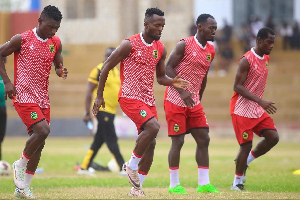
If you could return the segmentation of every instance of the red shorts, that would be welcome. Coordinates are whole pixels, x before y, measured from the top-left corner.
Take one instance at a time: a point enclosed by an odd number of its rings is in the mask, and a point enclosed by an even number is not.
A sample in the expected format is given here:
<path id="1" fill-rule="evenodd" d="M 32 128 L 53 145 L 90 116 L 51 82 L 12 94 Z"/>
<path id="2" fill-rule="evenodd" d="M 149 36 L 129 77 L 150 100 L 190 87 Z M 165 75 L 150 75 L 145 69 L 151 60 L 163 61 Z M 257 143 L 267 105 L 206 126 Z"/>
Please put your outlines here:
<path id="1" fill-rule="evenodd" d="M 156 106 L 150 106 L 139 100 L 121 97 L 120 99 L 119 97 L 119 102 L 120 106 L 123 111 L 135 124 L 139 134 L 143 129 L 143 125 L 148 121 L 154 117 L 158 120 Z"/>
<path id="2" fill-rule="evenodd" d="M 232 121 L 237 140 L 240 145 L 253 140 L 253 132 L 260 137 L 263 130 L 276 130 L 273 120 L 265 111 L 264 114 L 259 118 L 248 118 L 244 117 L 234 114 L 230 115 L 232 116 Z"/>
<path id="3" fill-rule="evenodd" d="M 14 105 L 15 109 L 23 122 L 27 127 L 27 131 L 29 132 L 32 131 L 32 127 L 36 124 L 44 120 L 46 120 L 49 126 L 50 124 L 50 108 L 44 108 L 39 107 L 39 105 L 31 103 L 14 103 Z"/>
<path id="4" fill-rule="evenodd" d="M 169 101 L 165 100 L 164 103 L 164 107 L 168 129 L 168 136 L 172 136 L 189 133 L 190 128 L 191 129 L 198 128 L 209 128 L 206 117 L 201 104 L 196 105 L 194 108 L 177 106 Z"/>

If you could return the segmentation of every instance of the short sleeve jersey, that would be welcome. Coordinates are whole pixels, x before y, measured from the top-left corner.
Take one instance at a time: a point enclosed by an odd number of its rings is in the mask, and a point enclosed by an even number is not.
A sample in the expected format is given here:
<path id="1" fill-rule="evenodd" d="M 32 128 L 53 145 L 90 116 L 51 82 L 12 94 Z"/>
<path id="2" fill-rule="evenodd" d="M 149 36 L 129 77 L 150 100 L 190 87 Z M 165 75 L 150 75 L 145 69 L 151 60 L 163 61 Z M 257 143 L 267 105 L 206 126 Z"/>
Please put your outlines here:
<path id="1" fill-rule="evenodd" d="M 177 74 L 181 73 L 181 78 L 190 82 L 192 84 L 185 90 L 194 94 L 192 98 L 197 106 L 200 102 L 199 93 L 201 88 L 202 82 L 205 77 L 208 70 L 213 59 L 215 54 L 215 50 L 213 45 L 207 43 L 205 47 L 200 44 L 195 36 L 191 36 L 183 39 L 185 42 L 185 47 L 184 56 L 178 64 L 174 69 L 175 73 Z M 177 90 L 172 86 L 166 87 L 165 99 L 176 105 L 183 107 L 188 107 L 181 98 Z"/>
<path id="2" fill-rule="evenodd" d="M 5 102 L 5 92 L 4 85 L 1 75 L 0 77 L 0 106 L 5 106 L 6 105 Z"/>
<path id="3" fill-rule="evenodd" d="M 241 58 L 245 57 L 248 60 L 250 67 L 246 80 L 244 83 L 244 87 L 250 92 L 257 97 L 262 98 L 264 93 L 268 73 L 269 61 L 269 56 L 265 55 L 262 57 L 256 54 L 253 48 L 251 50 L 245 53 Z M 230 113 L 249 118 L 258 118 L 262 116 L 264 112 L 263 108 L 255 102 L 245 98 L 236 92 L 234 94 L 231 100 L 230 107 Z"/>
<path id="4" fill-rule="evenodd" d="M 43 39 L 38 36 L 36 32 L 36 28 L 20 34 L 22 35 L 21 48 L 19 52 L 14 52 L 14 82 L 17 92 L 13 102 L 24 103 L 34 103 L 38 105 L 42 108 L 50 108 L 50 101 L 48 93 L 49 78 L 50 72 L 55 55 L 59 48 L 60 44 L 60 39 L 55 36 L 49 39 Z"/>
<path id="5" fill-rule="evenodd" d="M 155 101 L 153 93 L 153 88 L 155 69 L 163 54 L 164 50 L 164 45 L 159 41 L 154 41 L 150 44 L 146 43 L 143 38 L 141 33 L 132 36 L 126 39 L 130 41 L 132 48 L 129 56 L 122 60 L 120 65 L 121 79 L 121 88 L 119 93 L 119 97 L 124 97 L 139 100 L 150 106 L 155 106 Z"/>
<path id="6" fill-rule="evenodd" d="M 103 93 L 103 97 L 105 100 L 105 109 L 104 111 L 102 107 L 98 110 L 114 114 L 116 113 L 116 109 L 118 105 L 118 94 L 120 87 L 120 74 L 119 70 L 116 67 L 109 71 L 109 72 L 105 85 Z M 99 81 L 99 78 L 103 64 L 104 63 L 100 63 L 99 65 L 92 70 L 88 79 L 88 81 L 98 85 Z M 93 90 L 94 99 L 97 95 L 97 87 Z"/>

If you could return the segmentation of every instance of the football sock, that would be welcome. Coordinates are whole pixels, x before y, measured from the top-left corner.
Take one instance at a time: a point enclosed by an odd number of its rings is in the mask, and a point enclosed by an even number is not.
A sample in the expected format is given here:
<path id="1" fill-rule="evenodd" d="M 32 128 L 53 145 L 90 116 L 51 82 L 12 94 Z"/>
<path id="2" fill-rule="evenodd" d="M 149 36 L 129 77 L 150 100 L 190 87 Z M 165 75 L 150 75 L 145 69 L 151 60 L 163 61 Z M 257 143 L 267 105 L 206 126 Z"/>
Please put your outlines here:
<path id="1" fill-rule="evenodd" d="M 35 173 L 36 172 L 32 172 L 27 170 L 26 171 L 24 178 L 25 188 L 30 187 L 31 182 L 33 177 Z"/>
<path id="2" fill-rule="evenodd" d="M 209 167 L 198 166 L 198 183 L 200 186 L 205 185 L 210 183 L 209 176 Z"/>
<path id="3" fill-rule="evenodd" d="M 179 167 L 169 167 L 170 177 L 170 188 L 172 188 L 178 185 L 180 185 L 179 178 Z"/>
<path id="4" fill-rule="evenodd" d="M 139 170 L 138 171 L 140 181 L 140 185 L 142 188 L 142 185 L 148 173 L 143 172 Z"/>
<path id="5" fill-rule="evenodd" d="M 26 156 L 24 152 L 22 152 L 22 155 L 20 159 L 18 160 L 17 165 L 19 167 L 26 167 L 28 162 L 31 158 L 31 157 Z"/>
<path id="6" fill-rule="evenodd" d="M 251 150 L 248 156 L 247 161 L 247 165 L 249 165 L 249 163 L 253 161 L 253 160 L 257 158 L 254 154 L 252 150 Z"/>
<path id="7" fill-rule="evenodd" d="M 138 168 L 139 161 L 140 161 L 142 156 L 137 155 L 133 150 L 133 152 L 131 158 L 129 161 L 129 163 L 128 167 L 132 169 L 133 170 L 137 170 Z"/>
<path id="8" fill-rule="evenodd" d="M 235 173 L 235 176 L 233 184 L 234 186 L 238 184 L 243 184 L 242 180 L 243 176 L 243 174 L 239 174 Z"/>

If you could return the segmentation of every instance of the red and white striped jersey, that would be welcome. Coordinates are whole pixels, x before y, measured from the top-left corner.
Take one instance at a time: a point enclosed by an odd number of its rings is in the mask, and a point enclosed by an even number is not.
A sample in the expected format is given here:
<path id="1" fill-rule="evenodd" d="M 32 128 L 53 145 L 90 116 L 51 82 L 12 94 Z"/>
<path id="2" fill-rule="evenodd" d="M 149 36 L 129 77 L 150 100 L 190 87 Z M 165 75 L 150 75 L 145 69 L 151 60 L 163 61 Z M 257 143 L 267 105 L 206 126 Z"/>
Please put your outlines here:
<path id="1" fill-rule="evenodd" d="M 153 85 L 154 79 L 155 69 L 164 52 L 164 45 L 159 41 L 154 41 L 150 44 L 146 43 L 143 38 L 141 33 L 129 37 L 125 40 L 130 40 L 132 48 L 130 53 L 128 57 L 122 60 L 120 65 L 121 79 L 121 87 L 119 93 L 119 97 L 124 97 L 132 99 L 136 99 L 141 101 L 148 105 L 153 106 L 155 105 L 155 101 L 153 93 Z"/>
<path id="2" fill-rule="evenodd" d="M 207 43 L 205 47 L 200 44 L 195 36 L 191 36 L 183 39 L 185 42 L 185 47 L 184 56 L 178 64 L 174 69 L 175 73 L 177 74 L 181 73 L 181 78 L 190 82 L 192 84 L 185 90 L 194 94 L 192 98 L 196 105 L 200 104 L 199 91 L 200 91 L 202 82 L 208 70 L 213 59 L 215 54 L 215 50 L 213 45 Z M 183 100 L 181 98 L 177 90 L 172 86 L 166 87 L 165 99 L 171 102 L 176 105 L 183 107 L 187 107 Z"/>
<path id="3" fill-rule="evenodd" d="M 14 84 L 16 88 L 17 93 L 13 101 L 20 103 L 33 103 L 37 104 L 42 108 L 50 108 L 50 102 L 48 93 L 49 77 L 50 72 L 54 57 L 60 45 L 60 39 L 55 36 L 49 39 L 43 39 L 38 36 L 35 29 L 21 33 L 22 37 L 20 52 L 14 52 Z"/>
<path id="4" fill-rule="evenodd" d="M 265 55 L 262 57 L 256 54 L 253 48 L 241 57 L 246 57 L 249 63 L 250 67 L 246 80 L 243 86 L 250 92 L 260 98 L 262 98 L 265 89 L 268 72 L 269 60 L 269 56 Z M 249 118 L 258 118 L 262 116 L 264 112 L 263 108 L 255 102 L 245 98 L 236 92 L 234 94 L 231 100 L 230 107 L 230 113 Z"/>

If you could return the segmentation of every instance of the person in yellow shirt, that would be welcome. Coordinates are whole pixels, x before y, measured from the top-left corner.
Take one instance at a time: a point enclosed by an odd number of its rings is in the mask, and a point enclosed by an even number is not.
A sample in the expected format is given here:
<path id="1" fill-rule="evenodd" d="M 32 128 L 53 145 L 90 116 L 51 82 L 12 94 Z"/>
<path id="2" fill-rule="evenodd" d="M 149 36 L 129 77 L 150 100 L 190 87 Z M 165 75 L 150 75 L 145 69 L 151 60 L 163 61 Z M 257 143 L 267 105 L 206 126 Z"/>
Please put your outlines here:
<path id="1" fill-rule="evenodd" d="M 107 98 L 105 109 L 100 108 L 98 113 L 96 117 L 98 121 L 98 126 L 97 131 L 94 137 L 94 140 L 83 161 L 80 168 L 77 172 L 80 174 L 84 174 L 93 175 L 93 171 L 88 170 L 92 163 L 94 158 L 101 147 L 105 142 L 108 148 L 115 158 L 119 167 L 121 176 L 123 175 L 122 168 L 124 161 L 123 156 L 121 155 L 117 140 L 118 139 L 116 134 L 114 124 L 114 120 L 118 103 L 118 94 L 120 87 L 120 73 L 118 69 L 114 68 L 109 74 L 105 86 L 104 96 L 106 100 Z M 101 63 L 92 70 L 88 79 L 85 101 L 85 115 L 83 121 L 87 124 L 91 119 L 90 109 L 91 109 L 92 96 L 96 97 L 98 83 L 101 70 L 103 63 Z M 105 54 L 105 62 L 115 48 L 111 47 L 106 49 Z"/>

